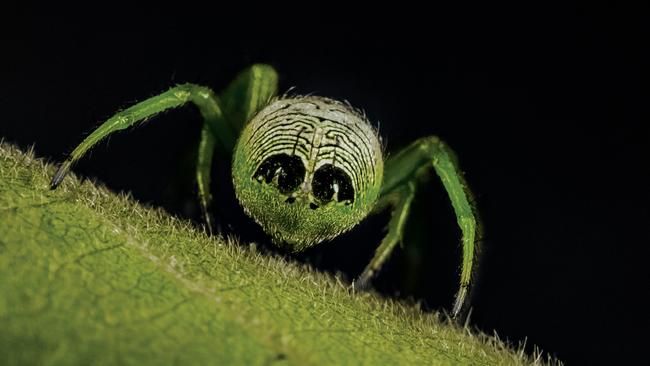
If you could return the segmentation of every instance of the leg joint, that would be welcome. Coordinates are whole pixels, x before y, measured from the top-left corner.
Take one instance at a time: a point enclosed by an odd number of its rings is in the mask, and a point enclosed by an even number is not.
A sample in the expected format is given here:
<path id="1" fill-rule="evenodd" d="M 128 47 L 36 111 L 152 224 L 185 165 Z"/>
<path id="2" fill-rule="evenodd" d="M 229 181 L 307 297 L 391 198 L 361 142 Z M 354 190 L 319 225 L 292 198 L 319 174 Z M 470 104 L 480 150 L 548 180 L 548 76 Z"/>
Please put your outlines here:
<path id="1" fill-rule="evenodd" d="M 174 96 L 181 100 L 185 102 L 190 100 L 195 101 L 209 100 L 215 97 L 214 92 L 210 88 L 196 84 L 188 83 L 178 85 L 172 89 Z"/>
<path id="2" fill-rule="evenodd" d="M 418 149 L 429 157 L 436 153 L 442 146 L 444 144 L 440 138 L 434 135 L 420 138 L 417 142 Z"/>

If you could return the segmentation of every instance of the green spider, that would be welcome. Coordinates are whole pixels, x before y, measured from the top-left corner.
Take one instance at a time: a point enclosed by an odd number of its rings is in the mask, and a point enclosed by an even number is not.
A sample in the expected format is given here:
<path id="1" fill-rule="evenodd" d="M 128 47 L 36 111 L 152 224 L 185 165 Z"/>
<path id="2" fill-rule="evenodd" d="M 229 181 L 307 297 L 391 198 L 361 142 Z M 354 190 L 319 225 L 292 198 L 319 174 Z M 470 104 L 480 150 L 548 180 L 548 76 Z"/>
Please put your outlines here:
<path id="1" fill-rule="evenodd" d="M 469 289 L 480 233 L 480 227 L 471 194 L 450 148 L 435 136 L 421 138 L 384 161 L 378 135 L 363 114 L 347 104 L 326 98 L 313 96 L 276 96 L 278 75 L 269 65 L 256 64 L 245 70 L 218 96 L 209 88 L 193 84 L 180 85 L 117 113 L 101 125 L 80 143 L 58 169 L 51 182 L 52 190 L 59 185 L 73 164 L 98 142 L 116 131 L 128 128 L 161 112 L 191 102 L 198 108 L 204 120 L 199 146 L 196 175 L 200 202 L 208 229 L 212 231 L 208 210 L 211 202 L 210 185 L 210 171 L 213 155 L 217 142 L 233 154 L 232 177 L 236 195 L 242 207 L 272 238 L 274 244 L 298 252 L 348 231 L 368 215 L 390 207 L 392 212 L 387 231 L 374 256 L 355 283 L 356 288 L 367 288 L 372 277 L 378 272 L 402 237 L 417 184 L 422 182 L 422 170 L 433 168 L 443 183 L 455 212 L 462 234 L 463 255 L 459 289 L 453 306 L 452 315 L 456 318 L 464 306 Z"/>

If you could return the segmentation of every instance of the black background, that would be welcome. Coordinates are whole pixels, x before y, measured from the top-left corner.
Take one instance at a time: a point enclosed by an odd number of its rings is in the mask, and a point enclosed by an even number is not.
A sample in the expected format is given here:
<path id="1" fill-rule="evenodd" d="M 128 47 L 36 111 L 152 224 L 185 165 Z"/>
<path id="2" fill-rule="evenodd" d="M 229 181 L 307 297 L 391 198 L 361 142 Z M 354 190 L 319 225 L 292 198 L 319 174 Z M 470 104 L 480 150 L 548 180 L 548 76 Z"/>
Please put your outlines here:
<path id="1" fill-rule="evenodd" d="M 472 305 L 471 325 L 516 343 L 527 339 L 529 353 L 535 344 L 569 364 L 648 363 L 645 349 L 648 320 L 647 280 L 648 228 L 648 108 L 648 14 L 645 10 L 603 4 L 567 5 L 552 7 L 493 6 L 424 10 L 379 17 L 365 13 L 352 14 L 303 9 L 301 18 L 252 17 L 249 13 L 198 11 L 144 25 L 155 16 L 98 20 L 99 16 L 40 16 L 17 13 L 3 32 L 0 80 L 0 137 L 24 148 L 34 144 L 37 155 L 58 162 L 95 126 L 116 111 L 182 82 L 194 82 L 220 89 L 242 68 L 256 61 L 270 63 L 281 73 L 280 88 L 344 99 L 365 110 L 369 118 L 377 124 L 389 151 L 402 147 L 418 137 L 435 134 L 447 141 L 457 152 L 478 201 L 486 233 L 479 281 Z M 99 180 L 115 191 L 130 191 L 135 198 L 189 219 L 198 217 L 192 178 L 192 153 L 200 127 L 200 116 L 190 107 L 160 115 L 143 127 L 111 137 L 75 167 L 77 174 Z M 420 302 L 425 309 L 450 309 L 460 256 L 454 217 L 440 184 L 433 178 L 429 188 L 420 190 L 411 232 L 425 233 L 429 245 L 398 251 L 374 283 L 383 294 Z M 388 215 L 371 216 L 355 232 L 294 258 L 353 279 L 369 260 Z M 243 215 L 232 197 L 227 165 L 215 166 L 216 216 L 224 232 L 247 232 L 264 247 L 264 235 Z"/>

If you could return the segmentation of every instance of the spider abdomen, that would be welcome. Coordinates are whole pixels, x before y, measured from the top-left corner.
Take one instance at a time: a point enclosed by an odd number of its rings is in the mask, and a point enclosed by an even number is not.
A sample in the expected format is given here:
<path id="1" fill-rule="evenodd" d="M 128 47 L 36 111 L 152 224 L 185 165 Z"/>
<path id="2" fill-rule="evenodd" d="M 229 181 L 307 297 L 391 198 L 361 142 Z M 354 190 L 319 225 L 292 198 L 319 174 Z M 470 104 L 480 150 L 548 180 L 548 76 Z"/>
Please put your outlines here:
<path id="1" fill-rule="evenodd" d="M 278 98 L 258 112 L 243 130 L 235 150 L 233 164 L 233 180 L 237 196 L 245 211 L 254 219 L 279 243 L 288 244 L 295 250 L 301 250 L 324 240 L 332 238 L 353 227 L 369 213 L 378 197 L 382 181 L 383 163 L 380 144 L 375 131 L 363 115 L 348 105 L 337 101 L 320 97 Z"/>

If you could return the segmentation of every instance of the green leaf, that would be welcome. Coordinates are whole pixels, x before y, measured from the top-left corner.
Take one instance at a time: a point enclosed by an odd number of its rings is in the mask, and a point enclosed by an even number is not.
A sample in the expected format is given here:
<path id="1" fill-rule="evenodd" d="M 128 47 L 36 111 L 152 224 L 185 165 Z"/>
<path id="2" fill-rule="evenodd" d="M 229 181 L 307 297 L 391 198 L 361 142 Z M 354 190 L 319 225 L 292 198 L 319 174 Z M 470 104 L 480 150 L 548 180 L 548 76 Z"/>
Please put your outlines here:
<path id="1" fill-rule="evenodd" d="M 189 364 L 437 364 L 518 364 L 533 362 L 491 337 L 470 335 L 469 331 L 439 320 L 437 316 L 368 293 L 356 294 L 332 277 L 277 257 L 259 254 L 252 247 L 205 235 L 188 224 L 159 210 L 143 207 L 131 199 L 70 176 L 56 191 L 48 189 L 53 168 L 5 143 L 0 143 L 0 364 L 84 364 L 131 364 L 142 365 Z"/>

